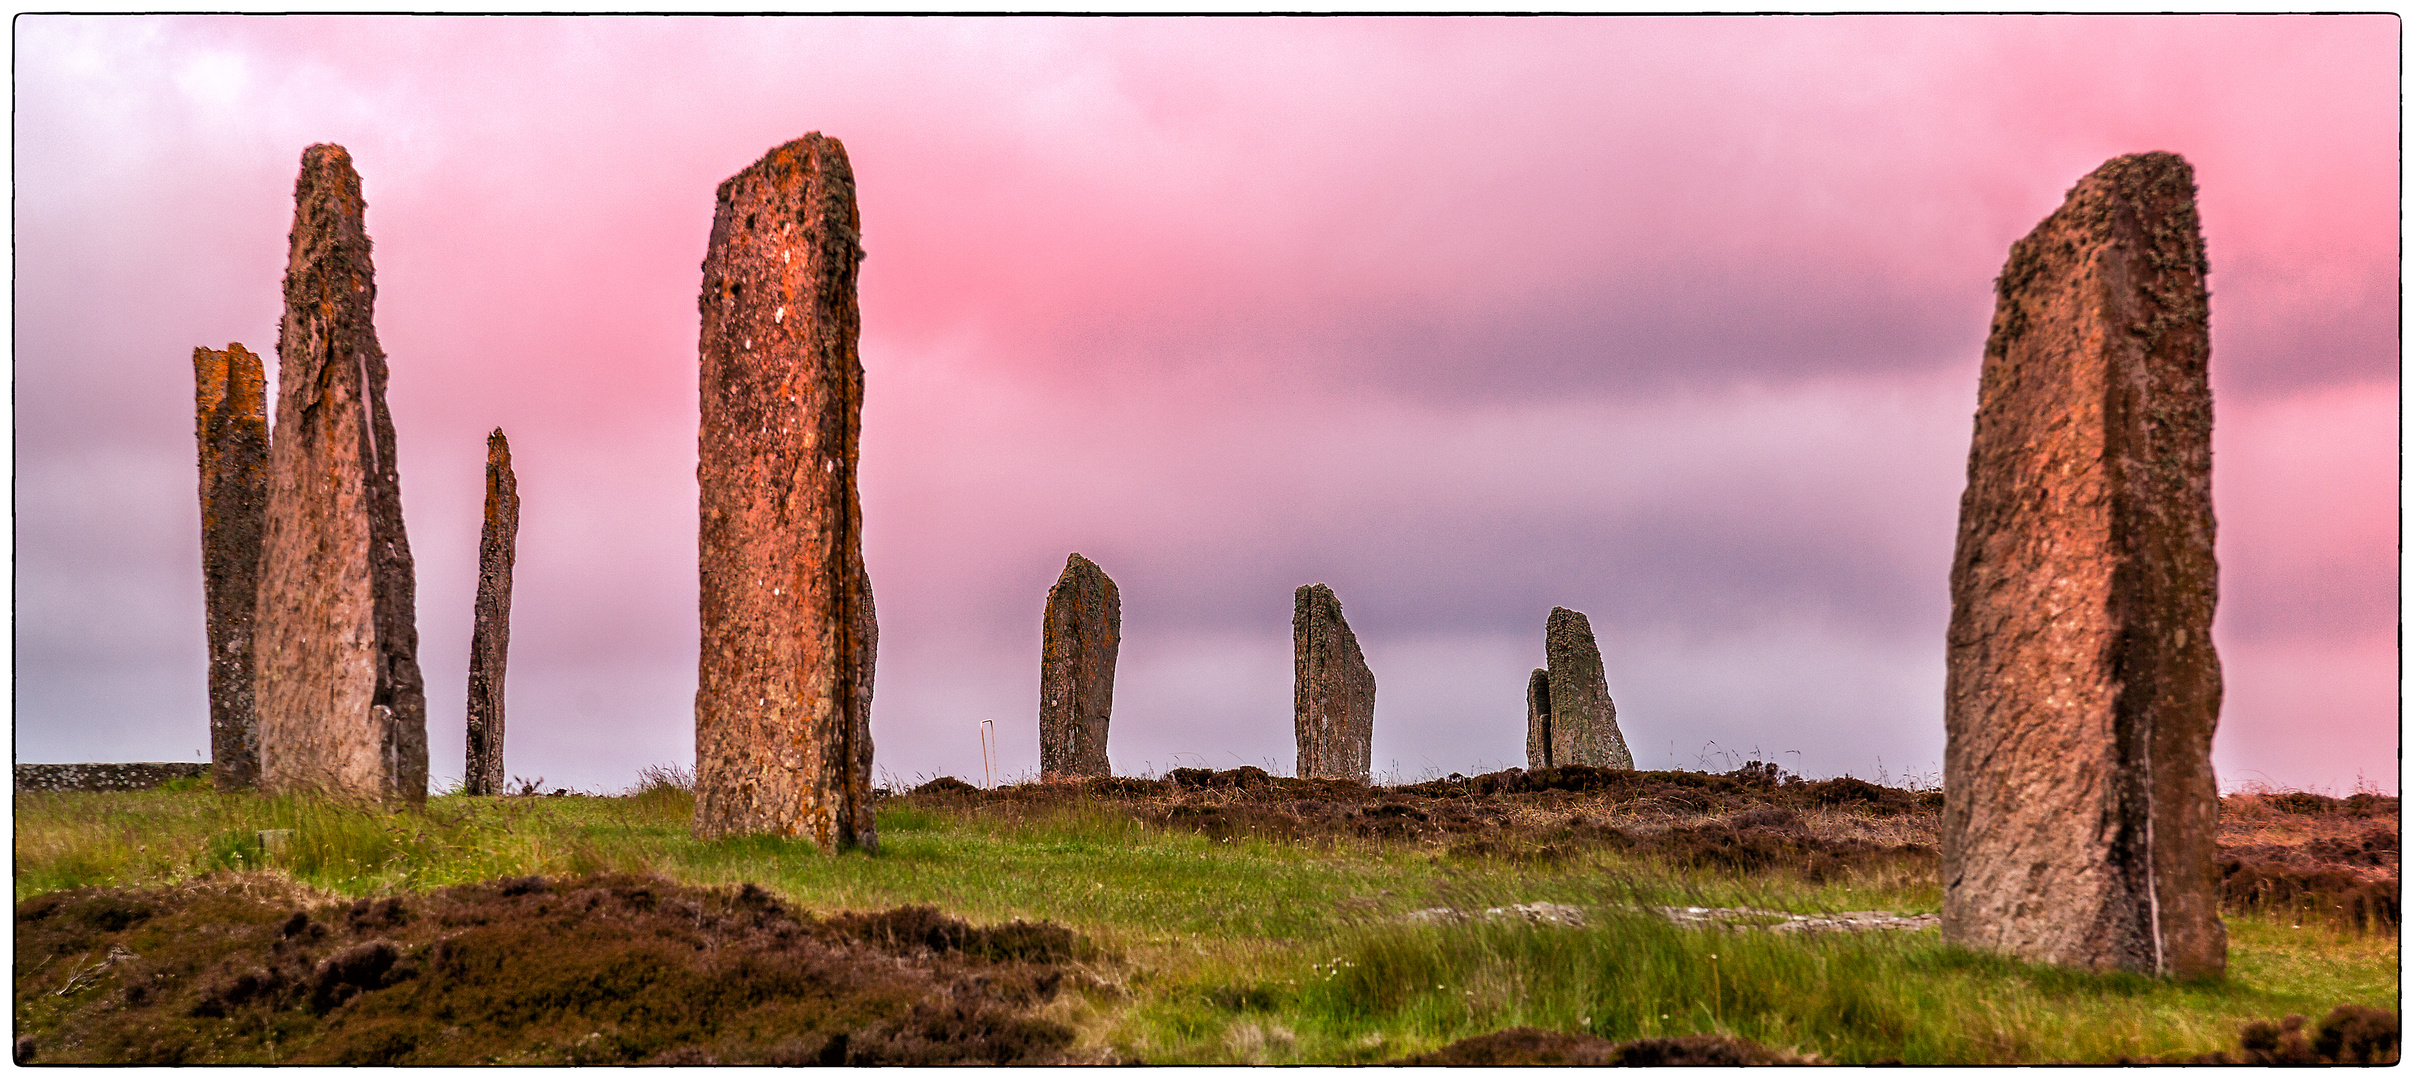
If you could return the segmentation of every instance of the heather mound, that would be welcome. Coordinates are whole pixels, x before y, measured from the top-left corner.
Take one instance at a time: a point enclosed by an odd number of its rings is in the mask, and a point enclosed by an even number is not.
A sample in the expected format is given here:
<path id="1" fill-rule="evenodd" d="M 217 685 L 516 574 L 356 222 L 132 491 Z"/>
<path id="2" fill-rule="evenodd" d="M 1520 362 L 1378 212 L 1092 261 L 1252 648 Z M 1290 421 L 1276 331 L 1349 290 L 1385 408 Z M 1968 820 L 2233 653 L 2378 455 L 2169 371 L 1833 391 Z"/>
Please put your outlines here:
<path id="1" fill-rule="evenodd" d="M 1818 1058 L 1796 1055 L 1732 1035 L 1708 1033 L 1668 1038 L 1646 1038 L 1620 1043 L 1594 1036 L 1520 1027 L 1456 1041 L 1430 1052 L 1386 1063 L 1409 1066 L 1684 1066 L 1805 1065 L 1822 1063 Z"/>
<path id="2" fill-rule="evenodd" d="M 702 888 L 631 874 L 512 878 L 421 893 L 344 901 L 309 892 L 271 875 L 230 875 L 169 889 L 76 889 L 29 898 L 16 907 L 17 1030 L 19 1060 L 47 1063 L 516 1064 L 1011 1064 L 1061 1061 L 1074 1032 L 1045 1013 L 1085 945 L 1068 930 L 1048 923 L 974 927 L 927 906 L 826 916 L 794 911 L 756 886 Z"/>

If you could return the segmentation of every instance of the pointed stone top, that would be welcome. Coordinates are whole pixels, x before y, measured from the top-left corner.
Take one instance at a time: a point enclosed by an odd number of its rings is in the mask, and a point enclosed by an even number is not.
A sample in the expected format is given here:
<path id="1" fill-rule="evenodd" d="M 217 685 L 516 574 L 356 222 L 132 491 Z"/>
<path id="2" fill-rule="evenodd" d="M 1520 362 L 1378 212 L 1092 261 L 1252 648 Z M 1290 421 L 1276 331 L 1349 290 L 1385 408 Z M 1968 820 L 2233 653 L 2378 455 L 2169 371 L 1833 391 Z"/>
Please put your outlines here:
<path id="1" fill-rule="evenodd" d="M 2176 189 L 2194 194 L 2193 167 L 2179 154 L 2167 151 L 2153 151 L 2111 158 L 2066 191 L 2066 202 L 2100 194 L 2130 200 Z"/>
<path id="2" fill-rule="evenodd" d="M 1295 592 L 1295 603 L 1302 614 L 1312 609 L 1322 610 L 1332 618 L 1339 618 L 1342 606 L 1334 590 L 1324 583 L 1298 586 Z"/>
<path id="3" fill-rule="evenodd" d="M 196 373 L 198 413 L 206 414 L 217 408 L 231 396 L 242 402 L 250 409 L 264 408 L 264 372 L 261 358 L 236 342 L 230 342 L 224 351 L 198 347 L 194 348 L 193 359 Z"/>
<path id="4" fill-rule="evenodd" d="M 1999 297 L 2008 296 L 2026 285 L 2040 272 L 2051 250 L 2067 243 L 2083 244 L 2112 242 L 2116 234 L 2138 235 L 2168 258 L 2175 255 L 2200 275 L 2207 270 L 2197 213 L 2192 166 L 2177 153 L 2158 151 L 2111 158 L 2067 190 L 2064 203 L 2014 246 L 1997 284 Z"/>
<path id="5" fill-rule="evenodd" d="M 760 185 L 789 190 L 820 175 L 837 182 L 851 196 L 853 185 L 851 166 L 843 144 L 838 139 L 813 132 L 773 148 L 747 167 L 723 182 L 715 195 L 725 205 L 745 189 Z M 857 223 L 851 220 L 845 223 L 851 229 L 857 228 Z"/>
<path id="6" fill-rule="evenodd" d="M 337 144 L 315 144 L 305 149 L 296 183 L 295 194 L 298 207 L 324 206 L 341 216 L 359 219 L 362 209 L 360 177 L 347 150 Z"/>
<path id="7" fill-rule="evenodd" d="M 1089 567 L 1095 569 L 1096 564 L 1079 553 L 1075 552 L 1069 554 L 1066 566 L 1068 573 L 1078 567 Z"/>
<path id="8" fill-rule="evenodd" d="M 287 289 L 295 286 L 295 274 L 309 267 L 322 266 L 330 274 L 342 274 L 363 293 L 373 293 L 369 255 L 371 243 L 365 229 L 365 200 L 360 179 L 348 151 L 336 144 L 316 144 L 304 150 L 295 186 L 295 211 L 289 238 Z"/>

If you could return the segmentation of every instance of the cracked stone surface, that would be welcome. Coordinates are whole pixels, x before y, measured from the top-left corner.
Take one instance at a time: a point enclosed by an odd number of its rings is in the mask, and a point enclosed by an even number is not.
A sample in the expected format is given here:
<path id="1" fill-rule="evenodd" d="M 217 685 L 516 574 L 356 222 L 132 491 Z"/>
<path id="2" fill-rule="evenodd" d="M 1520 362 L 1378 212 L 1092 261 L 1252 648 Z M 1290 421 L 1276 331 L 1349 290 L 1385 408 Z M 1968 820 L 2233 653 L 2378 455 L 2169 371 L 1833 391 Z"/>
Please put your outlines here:
<path id="1" fill-rule="evenodd" d="M 2040 962 L 2184 977 L 2220 974 L 2227 958 L 2214 847 L 2219 805 L 2209 754 L 2223 687 L 2211 632 L 2216 597 L 2206 272 L 2191 166 L 2172 153 L 2114 158 L 2072 187 L 2063 205 L 2014 245 L 1997 284 L 1951 579 L 1943 824 L 1944 930 L 1947 940 Z"/>
<path id="2" fill-rule="evenodd" d="M 270 440 L 262 359 L 235 342 L 224 350 L 194 349 L 202 556 L 209 669 L 211 776 L 220 792 L 256 787 L 260 778 L 259 718 L 255 684 L 255 620 L 268 499 L 267 476 Z"/>
<path id="3" fill-rule="evenodd" d="M 269 454 L 267 511 L 254 638 L 263 791 L 316 790 L 343 796 L 424 802 L 428 783 L 424 688 L 416 654 L 414 569 L 402 515 L 393 424 L 386 405 L 388 367 L 373 326 L 375 286 L 361 181 L 344 147 L 322 143 L 305 149 L 296 188 L 279 342 L 279 397 Z"/>
<path id="4" fill-rule="evenodd" d="M 1376 684 L 1333 590 L 1321 583 L 1297 588 L 1294 608 L 1296 775 L 1305 778 L 1336 778 L 1368 782 L 1371 778 L 1371 736 Z"/>
<path id="5" fill-rule="evenodd" d="M 696 710 L 696 836 L 764 833 L 808 839 L 826 851 L 850 845 L 877 848 L 871 799 L 872 743 L 869 722 L 878 627 L 862 553 L 857 471 L 865 376 L 858 355 L 857 273 L 863 254 L 851 167 L 840 141 L 814 133 L 774 149 L 720 185 L 702 275 L 700 314 L 699 554 L 701 639 Z"/>
<path id="6" fill-rule="evenodd" d="M 1616 721 L 1616 708 L 1608 690 L 1604 664 L 1586 614 L 1554 606 L 1546 623 L 1545 644 L 1548 667 L 1529 682 L 1529 767 L 1576 764 L 1602 768 L 1633 769 L 1633 760 Z M 1539 765 L 1531 762 L 1536 748 L 1545 749 L 1547 756 Z M 1536 713 L 1548 736 L 1537 742 Z"/>
<path id="7" fill-rule="evenodd" d="M 513 570 L 520 505 L 507 437 L 499 427 L 489 434 L 484 509 L 469 672 L 464 787 L 469 795 L 494 795 L 504 792 L 505 690 Z"/>
<path id="8" fill-rule="evenodd" d="M 1531 674 L 1527 690 L 1528 722 L 1526 749 L 1529 770 L 1549 767 L 1553 764 L 1551 746 L 1550 680 L 1547 669 L 1537 668 Z"/>
<path id="9" fill-rule="evenodd" d="M 1115 583 L 1093 562 L 1074 552 L 1048 595 L 1044 611 L 1040 717 L 1040 755 L 1042 780 L 1112 775 L 1107 749 L 1115 670 L 1120 637 L 1120 599 Z"/>

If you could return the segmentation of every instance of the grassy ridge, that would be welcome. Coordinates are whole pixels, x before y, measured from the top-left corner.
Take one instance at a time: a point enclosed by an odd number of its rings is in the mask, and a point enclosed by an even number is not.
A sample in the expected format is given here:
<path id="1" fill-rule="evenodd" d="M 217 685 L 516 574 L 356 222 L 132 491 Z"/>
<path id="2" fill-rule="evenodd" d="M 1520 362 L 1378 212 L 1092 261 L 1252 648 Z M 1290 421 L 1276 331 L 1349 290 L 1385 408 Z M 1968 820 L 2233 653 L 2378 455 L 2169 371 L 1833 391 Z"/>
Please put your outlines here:
<path id="1" fill-rule="evenodd" d="M 803 907 L 867 909 L 926 902 L 971 920 L 1048 919 L 1076 928 L 1115 955 L 1075 1018 L 1086 1045 L 1153 1062 L 1350 1062 L 1388 1059 L 1520 1023 L 1625 1038 L 1719 1030 L 1845 1062 L 2025 1062 L 2187 1054 L 2234 1046 L 2240 1022 L 2292 1012 L 2317 1016 L 2342 1001 L 2395 1008 L 2396 939 L 2232 915 L 2230 977 L 2195 985 L 2042 968 L 1944 946 L 1934 931 L 1801 936 L 1678 928 L 1638 910 L 1652 904 L 1932 913 L 1940 900 L 1932 874 L 1862 871 L 1814 884 L 1783 874 L 1738 876 L 1668 869 L 1649 860 L 1584 849 L 1553 860 L 1457 857 L 1412 842 L 1323 838 L 1311 841 L 1225 840 L 1140 823 L 1113 801 L 982 811 L 891 803 L 880 812 L 882 854 L 823 857 L 806 845 L 764 838 L 698 843 L 687 832 L 693 797 L 671 786 L 614 798 L 433 798 L 425 811 L 400 813 L 287 797 L 220 796 L 205 790 L 16 796 L 17 898 L 75 886 L 162 886 L 220 870 L 277 869 L 314 888 L 354 897 L 523 875 L 639 870 L 698 884 L 757 882 Z M 1465 910 L 1540 900 L 1576 906 L 1587 920 L 1577 928 L 1506 921 L 1421 925 L 1401 916 L 1434 906 Z"/>

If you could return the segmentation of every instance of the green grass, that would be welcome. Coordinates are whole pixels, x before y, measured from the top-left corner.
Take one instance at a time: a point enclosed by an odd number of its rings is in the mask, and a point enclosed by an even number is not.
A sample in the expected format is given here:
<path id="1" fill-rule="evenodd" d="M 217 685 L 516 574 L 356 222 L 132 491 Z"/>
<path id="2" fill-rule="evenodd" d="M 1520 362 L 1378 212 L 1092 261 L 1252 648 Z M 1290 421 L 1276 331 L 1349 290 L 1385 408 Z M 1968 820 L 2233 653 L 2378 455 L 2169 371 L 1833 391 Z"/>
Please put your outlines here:
<path id="1" fill-rule="evenodd" d="M 672 788 L 613 798 L 432 798 L 424 811 L 397 812 L 290 797 L 221 796 L 206 790 L 17 795 L 17 898 L 76 886 L 161 886 L 215 871 L 272 869 L 343 896 L 414 890 L 517 874 L 641 870 L 692 883 L 757 882 L 804 907 L 867 909 L 926 902 L 971 920 L 1050 919 L 1086 933 L 1110 954 L 1073 1018 L 1086 1043 L 1152 1062 L 1346 1062 L 1386 1060 L 1506 1026 L 1529 1025 L 1622 1039 L 1720 1030 L 1842 1062 L 2000 1063 L 2179 1055 L 2234 1047 L 2240 1022 L 2294 1012 L 2317 1017 L 2340 1002 L 2396 1007 L 2397 940 L 2233 915 L 2228 977 L 2194 985 L 2038 967 L 1946 946 L 1934 931 L 1802 936 L 1679 928 L 1639 911 L 1650 904 L 1934 912 L 1940 897 L 1933 877 L 1892 871 L 1810 884 L 1784 875 L 1735 878 L 1583 851 L 1554 862 L 1458 859 L 1414 842 L 1221 840 L 1139 824 L 1115 803 L 950 812 L 894 803 L 880 813 L 881 854 L 820 855 L 807 844 L 760 837 L 699 843 L 688 834 L 692 797 Z M 1588 918 L 1581 929 L 1501 921 L 1422 925 L 1401 918 L 1421 908 L 1473 909 L 1534 900 L 1576 905 Z M 273 851 L 261 831 L 289 830 Z"/>

